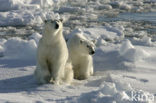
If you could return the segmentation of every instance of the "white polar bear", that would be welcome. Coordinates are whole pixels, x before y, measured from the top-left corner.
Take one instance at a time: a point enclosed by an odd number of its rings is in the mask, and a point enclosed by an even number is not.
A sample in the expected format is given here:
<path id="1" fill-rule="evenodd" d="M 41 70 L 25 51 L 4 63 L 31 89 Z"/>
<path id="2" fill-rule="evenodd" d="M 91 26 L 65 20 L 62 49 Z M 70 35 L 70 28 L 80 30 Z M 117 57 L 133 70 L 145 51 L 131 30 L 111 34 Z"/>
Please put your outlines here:
<path id="1" fill-rule="evenodd" d="M 62 83 L 63 79 L 66 82 L 70 83 L 72 81 L 73 75 L 72 66 L 70 62 L 68 60 L 68 51 L 67 46 L 62 33 L 63 29 L 63 25 L 62 20 L 45 20 L 44 30 L 43 31 L 43 35 L 39 42 L 37 53 L 37 66 L 34 74 L 38 82 L 42 84 L 52 82 L 50 83 L 58 84 Z"/>
<path id="2" fill-rule="evenodd" d="M 68 42 L 67 43 L 69 51 L 70 59 L 71 59 L 74 73 L 74 78 L 76 79 L 83 80 L 81 79 L 86 79 L 90 76 L 93 75 L 93 63 L 92 54 L 94 54 L 95 50 L 95 44 L 91 41 L 87 40 L 82 34 L 78 33 L 74 35 L 68 40 Z"/>

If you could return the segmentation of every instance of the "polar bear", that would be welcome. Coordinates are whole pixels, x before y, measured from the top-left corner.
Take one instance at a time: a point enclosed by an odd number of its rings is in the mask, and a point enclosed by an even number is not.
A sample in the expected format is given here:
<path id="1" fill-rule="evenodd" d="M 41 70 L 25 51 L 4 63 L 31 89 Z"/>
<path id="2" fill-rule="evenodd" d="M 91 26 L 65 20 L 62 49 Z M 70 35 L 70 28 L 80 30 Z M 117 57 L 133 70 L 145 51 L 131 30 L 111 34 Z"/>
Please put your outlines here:
<path id="1" fill-rule="evenodd" d="M 91 41 L 87 40 L 82 34 L 78 33 L 74 35 L 68 40 L 67 44 L 69 51 L 69 55 L 71 56 L 69 56 L 72 62 L 73 69 L 74 73 L 74 78 L 76 79 L 83 80 L 81 79 L 86 79 L 90 76 L 93 75 L 93 61 L 92 56 L 95 52 L 95 44 Z"/>
<path id="2" fill-rule="evenodd" d="M 45 20 L 44 30 L 43 31 L 43 35 L 39 42 L 38 48 L 37 51 L 37 66 L 34 74 L 36 79 L 37 79 L 38 83 L 44 84 L 45 83 L 61 84 L 63 80 L 66 82 L 70 83 L 72 81 L 73 75 L 72 66 L 69 60 L 68 59 L 68 51 L 67 46 L 62 33 L 63 29 L 63 25 L 62 20 Z"/>

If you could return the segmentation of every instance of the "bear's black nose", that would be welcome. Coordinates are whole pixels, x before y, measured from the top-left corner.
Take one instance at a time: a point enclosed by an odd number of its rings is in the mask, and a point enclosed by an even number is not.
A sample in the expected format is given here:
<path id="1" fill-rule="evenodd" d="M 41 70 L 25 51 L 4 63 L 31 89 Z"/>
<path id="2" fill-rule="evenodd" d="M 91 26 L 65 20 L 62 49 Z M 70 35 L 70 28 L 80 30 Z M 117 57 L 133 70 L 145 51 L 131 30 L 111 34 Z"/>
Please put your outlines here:
<path id="1" fill-rule="evenodd" d="M 59 27 L 59 25 L 56 21 L 55 28 L 56 29 L 60 28 Z"/>
<path id="2" fill-rule="evenodd" d="M 96 52 L 94 51 L 92 51 L 91 50 L 90 55 L 92 55 Z"/>
<path id="3" fill-rule="evenodd" d="M 93 54 L 96 52 L 94 51 L 90 52 Z"/>

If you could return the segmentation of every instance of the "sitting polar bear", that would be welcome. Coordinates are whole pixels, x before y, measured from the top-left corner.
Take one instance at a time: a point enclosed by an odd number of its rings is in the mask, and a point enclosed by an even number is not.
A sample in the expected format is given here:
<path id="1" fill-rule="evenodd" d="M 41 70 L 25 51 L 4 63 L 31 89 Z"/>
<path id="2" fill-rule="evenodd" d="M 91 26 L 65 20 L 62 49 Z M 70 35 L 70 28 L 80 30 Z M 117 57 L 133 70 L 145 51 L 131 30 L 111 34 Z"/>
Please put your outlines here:
<path id="1" fill-rule="evenodd" d="M 69 51 L 70 59 L 71 59 L 74 73 L 74 78 L 76 79 L 83 80 L 81 79 L 86 79 L 90 76 L 93 75 L 93 65 L 92 54 L 96 53 L 95 52 L 95 44 L 91 41 L 87 40 L 82 34 L 78 33 L 74 35 L 68 40 L 68 42 L 67 43 Z"/>
<path id="2" fill-rule="evenodd" d="M 43 35 L 39 42 L 37 53 L 37 66 L 34 74 L 38 82 L 42 84 L 52 82 L 50 83 L 59 84 L 63 82 L 61 81 L 69 83 L 72 81 L 73 75 L 72 66 L 70 62 L 68 60 L 68 51 L 67 46 L 62 33 L 63 29 L 63 25 L 62 20 L 45 20 L 44 30 L 43 31 Z"/>

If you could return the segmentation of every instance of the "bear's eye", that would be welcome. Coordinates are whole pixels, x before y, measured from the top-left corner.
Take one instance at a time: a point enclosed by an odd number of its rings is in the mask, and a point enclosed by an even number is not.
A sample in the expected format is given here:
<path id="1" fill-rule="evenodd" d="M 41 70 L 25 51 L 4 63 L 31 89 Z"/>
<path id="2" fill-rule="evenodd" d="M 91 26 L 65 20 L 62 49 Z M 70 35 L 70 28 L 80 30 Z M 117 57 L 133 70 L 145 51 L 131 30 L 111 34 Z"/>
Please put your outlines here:
<path id="1" fill-rule="evenodd" d="M 87 44 L 87 48 L 90 48 L 89 44 L 88 46 Z"/>

